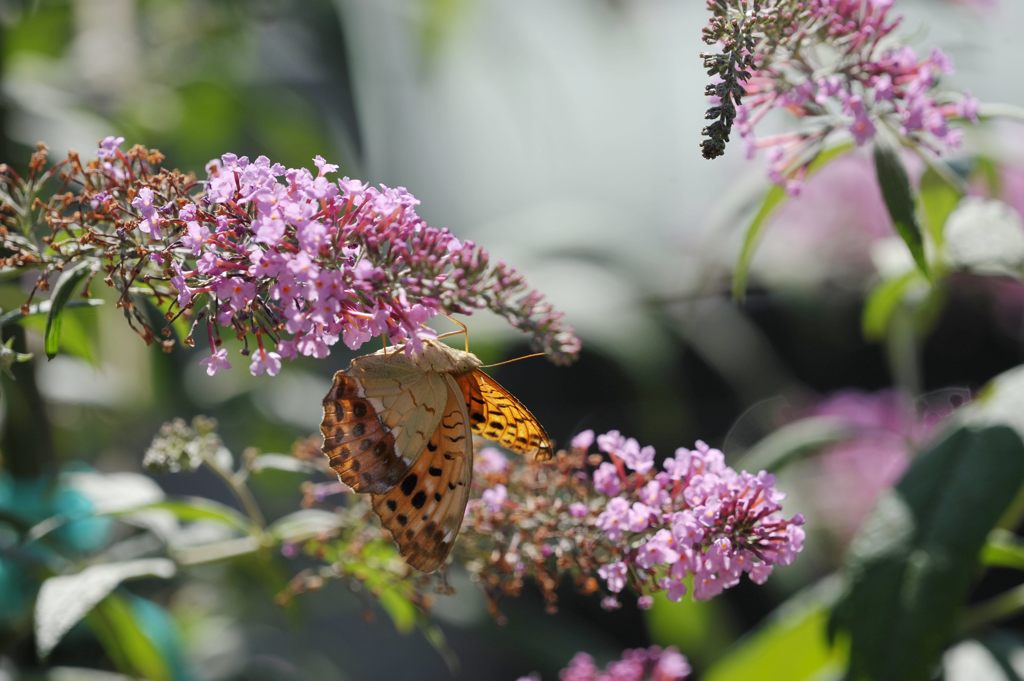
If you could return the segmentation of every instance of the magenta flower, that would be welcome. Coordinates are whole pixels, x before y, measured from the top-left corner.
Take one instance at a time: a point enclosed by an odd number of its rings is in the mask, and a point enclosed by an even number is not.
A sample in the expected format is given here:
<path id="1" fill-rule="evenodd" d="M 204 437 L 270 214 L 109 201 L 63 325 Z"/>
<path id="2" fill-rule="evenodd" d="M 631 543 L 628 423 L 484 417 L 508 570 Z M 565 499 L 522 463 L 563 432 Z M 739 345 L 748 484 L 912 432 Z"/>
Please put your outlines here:
<path id="1" fill-rule="evenodd" d="M 792 563 L 803 544 L 802 517 L 798 515 L 788 520 L 781 515 L 782 494 L 774 488 L 774 477 L 763 472 L 756 475 L 736 471 L 726 466 L 721 452 L 699 441 L 694 450 L 681 449 L 663 464 L 664 473 L 628 476 L 624 484 L 625 496 L 615 497 L 595 520 L 595 526 L 604 531 L 608 540 L 619 545 L 640 582 L 656 583 L 677 601 L 687 590 L 683 580 L 693 576 L 695 599 L 706 600 L 737 584 L 744 573 L 759 582 L 769 575 L 772 565 Z M 629 504 L 628 497 L 634 495 L 661 502 L 651 507 L 639 500 Z M 634 447 L 620 449 L 628 454 Z M 612 437 L 621 443 L 618 433 Z"/>
<path id="2" fill-rule="evenodd" d="M 253 358 L 250 365 L 250 372 L 253 376 L 264 374 L 271 376 L 276 376 L 279 372 L 281 368 L 281 358 L 278 353 L 267 351 L 263 348 L 260 348 L 253 353 Z"/>
<path id="3" fill-rule="evenodd" d="M 833 138 L 833 133 L 845 132 L 860 146 L 873 140 L 880 124 L 897 129 L 905 138 L 936 153 L 958 147 L 962 133 L 948 124 L 953 117 L 976 121 L 976 107 L 968 97 L 940 95 L 937 88 L 941 77 L 953 71 L 951 59 L 937 48 L 922 59 L 910 48 L 893 44 L 892 35 L 903 19 L 892 11 L 893 2 L 874 0 L 768 0 L 752 7 L 744 0 L 715 0 L 707 4 L 712 17 L 704 32 L 704 42 L 721 46 L 721 54 L 703 54 L 706 69 L 715 80 L 707 89 L 713 103 L 706 116 L 714 122 L 705 128 L 704 157 L 713 158 L 722 154 L 734 124 L 747 142 L 749 155 L 765 149 L 769 160 L 769 177 L 792 194 L 797 192 L 810 162 Z M 801 122 L 798 132 L 760 137 L 755 132 L 761 122 L 774 110 L 782 110 Z"/>
<path id="4" fill-rule="evenodd" d="M 589 429 L 581 432 L 572 438 L 570 445 L 572 449 L 588 450 L 593 444 L 595 439 L 594 431 Z"/>
<path id="5" fill-rule="evenodd" d="M 138 211 L 141 218 L 138 224 L 138 229 L 142 232 L 150 235 L 155 238 L 159 238 L 160 234 L 159 226 L 161 222 L 160 217 L 154 204 L 154 195 L 152 189 L 144 187 L 140 189 L 136 198 L 132 200 L 132 206 Z"/>
<path id="6" fill-rule="evenodd" d="M 339 341 L 354 349 L 379 336 L 414 353 L 434 332 L 424 325 L 435 317 L 488 309 L 525 333 L 556 362 L 570 362 L 579 351 L 579 341 L 557 311 L 516 272 L 501 262 L 493 262 L 485 249 L 426 223 L 415 211 L 419 201 L 402 187 L 370 187 L 356 179 L 331 179 L 338 167 L 317 156 L 314 170 L 285 167 L 261 156 L 253 160 L 228 153 L 208 165 L 206 181 L 197 183 L 188 175 L 158 168 L 163 156 L 138 146 L 122 152 L 123 138 L 109 137 L 100 142 L 99 160 L 84 166 L 76 155 L 66 160 L 68 182 L 78 188 L 77 204 L 85 207 L 80 228 L 72 234 L 61 220 L 53 221 L 54 238 L 91 244 L 88 249 L 66 248 L 47 260 L 46 277 L 87 256 L 101 261 L 110 275 L 103 280 L 120 291 L 127 311 L 130 296 L 147 296 L 163 307 L 166 319 L 191 322 L 190 346 L 197 328 L 217 347 L 224 330 L 243 341 L 243 348 L 258 348 L 248 366 L 253 373 L 277 374 L 281 360 L 304 356 L 324 358 Z M 143 316 L 128 312 L 133 327 L 148 343 L 169 335 Z M 230 365 L 220 349 L 203 363 L 211 374 Z"/>
<path id="7" fill-rule="evenodd" d="M 636 561 L 639 566 L 647 570 L 651 570 L 657 566 L 676 562 L 681 556 L 674 550 L 675 540 L 672 532 L 664 528 L 657 531 L 655 535 L 640 546 L 637 553 Z"/>
<path id="8" fill-rule="evenodd" d="M 228 359 L 226 348 L 221 348 L 216 350 L 209 356 L 199 361 L 201 365 L 205 365 L 208 376 L 213 376 L 219 371 L 225 369 L 230 369 L 231 365 Z"/>
<path id="9" fill-rule="evenodd" d="M 175 262 L 172 266 L 174 273 L 170 280 L 171 284 L 177 291 L 176 303 L 181 307 L 186 307 L 192 303 L 194 292 L 188 285 L 186 281 L 185 276 L 178 265 Z"/>
<path id="10" fill-rule="evenodd" d="M 486 509 L 491 513 L 497 513 L 501 510 L 508 498 L 506 486 L 502 484 L 499 484 L 484 491 L 481 497 L 481 500 Z"/>
<path id="11" fill-rule="evenodd" d="M 597 443 L 600 450 L 623 461 L 626 467 L 641 474 L 645 473 L 654 466 L 654 449 L 650 446 L 641 448 L 635 439 L 623 437 L 618 431 L 611 431 L 603 435 L 597 437 Z"/>
<path id="12" fill-rule="evenodd" d="M 570 661 L 569 666 L 559 674 L 560 681 L 590 681 L 595 678 L 599 671 L 592 657 L 588 654 L 583 652 L 578 652 Z"/>
<path id="13" fill-rule="evenodd" d="M 483 502 L 471 503 L 462 532 L 478 556 L 482 551 L 499 575 L 506 574 L 509 583 L 498 582 L 504 592 L 518 593 L 524 574 L 533 575 L 537 584 L 557 585 L 551 575 L 569 573 L 586 593 L 593 592 L 593 576 L 598 577 L 606 592 L 601 607 L 620 608 L 619 595 L 628 588 L 642 598 L 663 591 L 670 600 L 681 600 L 692 581 L 694 599 L 706 600 L 738 584 L 744 575 L 759 584 L 768 578 L 776 565 L 789 565 L 804 546 L 803 517 L 782 515 L 783 494 L 775 488 L 772 475 L 735 470 L 725 464 L 723 453 L 699 441 L 693 449 L 680 448 L 659 467 L 654 465 L 654 451 L 614 430 L 593 439 L 608 459 L 575 447 L 558 455 L 554 472 L 549 467 L 512 467 L 479 483 Z M 495 495 L 516 501 L 500 506 L 486 502 Z M 554 604 L 554 587 L 544 589 L 546 600 Z M 494 587 L 494 572 L 479 577 Z M 514 574 L 507 571 L 506 565 L 518 565 Z M 589 476 L 583 466 L 594 467 Z"/>
<path id="14" fill-rule="evenodd" d="M 115 157 L 120 147 L 124 143 L 125 137 L 106 136 L 100 143 L 97 153 L 97 157 L 102 160 L 109 160 Z"/>
<path id="15" fill-rule="evenodd" d="M 890 390 L 872 393 L 843 391 L 827 397 L 809 411 L 807 415 L 834 419 L 851 430 L 851 437 L 830 447 L 809 463 L 807 473 L 799 478 L 807 485 L 806 494 L 813 504 L 815 520 L 845 542 L 851 538 L 882 492 L 897 480 L 907 468 L 917 448 L 929 439 L 958 405 L 968 402 L 969 397 L 965 390 L 950 391 L 948 395 L 955 403 L 942 398 L 946 393 L 940 392 L 916 405 L 903 394 Z"/>
<path id="16" fill-rule="evenodd" d="M 474 461 L 474 472 L 480 474 L 500 474 L 505 472 L 508 468 L 510 464 L 508 458 L 499 450 L 493 447 L 484 447 L 475 454 Z"/>
<path id="17" fill-rule="evenodd" d="M 656 646 L 645 649 L 635 649 L 625 650 L 620 659 L 610 662 L 602 671 L 591 656 L 583 652 L 577 653 L 570 661 L 568 666 L 559 673 L 559 681 L 682 681 L 688 677 L 692 670 L 686 658 L 673 647 L 662 649 Z"/>
<path id="18" fill-rule="evenodd" d="M 595 526 L 604 531 L 611 540 L 616 541 L 620 539 L 628 528 L 631 509 L 628 501 L 621 497 L 615 497 L 609 501 L 604 511 L 595 519 Z"/>
<path id="19" fill-rule="evenodd" d="M 615 466 L 611 463 L 603 461 L 593 473 L 594 488 L 601 493 L 609 496 L 613 496 L 618 494 L 621 488 L 619 473 Z"/>
<path id="20" fill-rule="evenodd" d="M 627 581 L 628 568 L 626 564 L 620 561 L 619 561 L 602 566 L 598 571 L 599 576 L 604 580 L 609 591 L 613 593 L 619 593 L 625 588 Z"/>

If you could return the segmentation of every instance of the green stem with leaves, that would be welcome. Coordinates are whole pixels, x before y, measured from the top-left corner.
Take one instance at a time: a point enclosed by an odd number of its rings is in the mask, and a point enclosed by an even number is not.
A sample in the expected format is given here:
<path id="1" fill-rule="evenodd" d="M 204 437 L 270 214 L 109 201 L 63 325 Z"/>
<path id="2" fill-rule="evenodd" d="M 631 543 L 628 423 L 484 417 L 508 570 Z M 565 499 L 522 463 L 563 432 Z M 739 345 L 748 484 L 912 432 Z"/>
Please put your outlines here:
<path id="1" fill-rule="evenodd" d="M 236 474 L 222 468 L 207 453 L 202 453 L 201 457 L 204 463 L 224 482 L 241 505 L 243 510 L 258 532 L 262 539 L 266 527 L 266 520 L 254 496 L 245 483 L 243 478 Z"/>

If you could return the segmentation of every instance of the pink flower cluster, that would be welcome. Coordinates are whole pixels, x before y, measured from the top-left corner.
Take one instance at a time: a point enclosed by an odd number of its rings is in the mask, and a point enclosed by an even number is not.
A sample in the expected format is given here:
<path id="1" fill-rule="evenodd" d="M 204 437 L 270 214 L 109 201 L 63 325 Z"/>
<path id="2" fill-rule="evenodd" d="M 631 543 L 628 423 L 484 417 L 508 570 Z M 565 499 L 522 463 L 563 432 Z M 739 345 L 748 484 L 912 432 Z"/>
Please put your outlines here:
<path id="1" fill-rule="evenodd" d="M 897 481 L 909 465 L 917 448 L 926 443 L 957 408 L 970 401 L 970 392 L 964 389 L 948 389 L 933 393 L 915 403 L 903 394 L 889 389 L 872 393 L 849 390 L 832 394 L 811 409 L 807 415 L 832 419 L 851 430 L 849 438 L 831 446 L 809 463 L 806 472 L 795 479 L 806 489 L 806 497 L 813 503 L 815 523 L 845 542 L 850 540 L 883 491 Z"/>
<path id="2" fill-rule="evenodd" d="M 420 202 L 403 188 L 373 187 L 351 178 L 329 179 L 338 169 L 319 156 L 314 159 L 316 170 L 287 168 L 262 156 L 254 160 L 225 153 L 220 160 L 209 163 L 205 191 L 197 196 L 161 196 L 150 186 L 137 187 L 130 204 L 138 231 L 153 263 L 165 270 L 175 298 L 169 316 L 187 311 L 196 323 L 205 313 L 212 354 L 203 361 L 211 375 L 230 366 L 226 349 L 220 347 L 218 328 L 231 327 L 239 338 L 256 339 L 249 371 L 274 375 L 280 370 L 281 360 L 303 355 L 322 359 L 339 340 L 353 350 L 378 335 L 417 350 L 421 338 L 433 335 L 423 324 L 438 314 L 467 314 L 486 307 L 533 336 L 534 343 L 557 360 L 570 360 L 580 344 L 555 310 L 504 263 L 490 264 L 488 252 L 469 241 L 461 241 L 448 231 L 430 226 L 414 210 Z M 126 171 L 117 163 L 123 138 L 107 138 L 101 143 L 98 155 L 111 182 L 125 182 Z"/>
<path id="3" fill-rule="evenodd" d="M 629 585 L 647 597 L 638 604 L 649 607 L 651 592 L 663 589 L 670 600 L 679 601 L 687 591 L 687 580 L 692 578 L 694 599 L 706 600 L 737 584 L 745 573 L 757 584 L 765 582 L 776 564 L 789 565 L 803 548 L 804 533 L 800 514 L 787 520 L 780 511 L 784 495 L 775 488 L 773 475 L 736 471 L 725 464 L 722 452 L 698 441 L 694 450 L 680 448 L 657 469 L 653 449 L 613 431 L 596 438 L 598 449 L 609 457 L 592 472 L 593 486 L 602 495 L 578 511 L 603 532 L 605 539 L 618 548 L 597 572 L 612 595 L 606 599 L 605 607 L 617 607 L 617 595 Z M 594 435 L 589 430 L 575 438 L 574 447 L 589 447 Z"/>
<path id="4" fill-rule="evenodd" d="M 568 576 L 582 594 L 603 593 L 602 608 L 620 608 L 620 596 L 627 588 L 637 595 L 637 606 L 650 608 L 658 591 L 678 602 L 687 592 L 691 582 L 693 598 L 706 601 L 738 583 L 744 574 L 757 583 L 764 583 L 776 565 L 790 564 L 804 545 L 803 517 L 784 518 L 780 503 L 784 495 L 776 489 L 771 474 L 736 471 L 725 464 L 722 452 L 699 441 L 693 450 L 681 448 L 658 466 L 654 449 L 614 431 L 598 436 L 588 430 L 574 437 L 568 450 L 559 451 L 553 462 L 512 466 L 500 451 L 485 447 L 475 459 L 473 484 L 480 496 L 470 501 L 456 550 L 472 576 L 485 590 L 496 612 L 499 595 L 519 595 L 527 578 L 540 589 L 551 612 L 556 609 L 558 585 Z"/>
<path id="5" fill-rule="evenodd" d="M 656 645 L 646 649 L 641 648 L 625 650 L 621 659 L 610 662 L 603 670 L 598 667 L 591 655 L 584 652 L 577 653 L 566 668 L 559 673 L 559 681 L 682 681 L 690 675 L 691 668 L 685 656 L 673 647 L 662 649 Z M 537 676 L 521 677 L 520 681 L 537 681 Z"/>
<path id="6" fill-rule="evenodd" d="M 796 194 L 810 162 L 836 131 L 845 130 L 859 146 L 872 140 L 881 124 L 899 131 L 904 137 L 937 152 L 958 147 L 962 133 L 949 125 L 952 117 L 977 121 L 977 102 L 969 96 L 942 98 L 936 91 L 941 76 L 953 72 L 952 61 L 938 48 L 922 59 L 911 47 L 895 45 L 888 39 L 903 19 L 892 11 L 896 0 L 770 0 L 751 10 L 746 0 L 709 0 L 716 37 L 725 49 L 742 53 L 746 70 L 734 76 L 742 85 L 742 95 L 736 97 L 735 126 L 747 141 L 749 154 L 766 149 L 771 179 Z M 754 130 L 771 111 L 783 110 L 806 123 L 798 131 L 758 138 Z M 745 42 L 720 28 L 738 22 L 754 31 Z M 745 19 L 735 18 L 752 11 Z"/>

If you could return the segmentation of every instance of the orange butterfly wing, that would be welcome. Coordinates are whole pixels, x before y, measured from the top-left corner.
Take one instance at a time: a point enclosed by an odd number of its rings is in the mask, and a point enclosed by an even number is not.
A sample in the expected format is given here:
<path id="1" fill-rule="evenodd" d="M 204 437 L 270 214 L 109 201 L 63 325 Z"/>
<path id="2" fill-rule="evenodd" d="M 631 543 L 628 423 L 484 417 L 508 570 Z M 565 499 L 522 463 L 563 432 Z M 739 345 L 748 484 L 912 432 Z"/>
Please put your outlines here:
<path id="1" fill-rule="evenodd" d="M 536 418 L 521 402 L 483 371 L 477 369 L 456 377 L 468 410 L 470 425 L 473 433 L 498 443 L 508 449 L 524 455 L 533 455 L 536 461 L 545 461 L 552 458 L 552 442 Z"/>
<path id="2" fill-rule="evenodd" d="M 335 374 L 333 386 L 323 400 L 324 414 L 320 429 L 324 439 L 322 450 L 329 460 L 329 464 L 343 482 L 357 492 L 383 492 L 397 484 L 409 467 L 396 450 L 394 435 L 382 422 L 370 401 L 362 396 L 359 381 L 340 370 Z"/>
<path id="3" fill-rule="evenodd" d="M 471 435 L 476 433 L 509 449 L 542 461 L 552 458 L 552 444 L 540 423 L 515 397 L 479 369 L 464 371 L 464 354 L 439 345 L 430 359 L 381 352 L 355 359 L 348 370 L 336 373 L 331 390 L 324 400 L 323 451 L 341 480 L 357 492 L 371 493 L 372 506 L 396 542 L 403 557 L 413 567 L 428 573 L 443 565 L 458 534 L 469 498 L 473 453 Z"/>
<path id="4" fill-rule="evenodd" d="M 386 492 L 372 495 L 372 504 L 384 527 L 390 531 L 403 557 L 413 567 L 425 572 L 432 572 L 442 565 L 450 552 L 462 523 L 469 494 L 472 472 L 472 445 L 467 412 L 461 393 L 453 378 L 445 375 L 449 385 L 448 396 L 440 422 L 422 452 L 399 483 Z"/>

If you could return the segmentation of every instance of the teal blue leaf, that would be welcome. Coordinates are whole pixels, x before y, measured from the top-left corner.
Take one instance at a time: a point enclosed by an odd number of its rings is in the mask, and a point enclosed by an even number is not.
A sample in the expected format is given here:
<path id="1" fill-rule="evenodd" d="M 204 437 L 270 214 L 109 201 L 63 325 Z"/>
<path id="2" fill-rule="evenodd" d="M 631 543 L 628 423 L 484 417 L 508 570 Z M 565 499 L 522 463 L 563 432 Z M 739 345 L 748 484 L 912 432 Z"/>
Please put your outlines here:
<path id="1" fill-rule="evenodd" d="M 136 612 L 129 603 L 117 593 L 111 593 L 94 608 L 86 620 L 108 656 L 120 672 L 136 678 L 146 679 L 150 681 L 172 681 L 173 675 L 168 660 L 165 660 L 158 646 L 145 632 L 143 624 L 138 620 Z"/>

